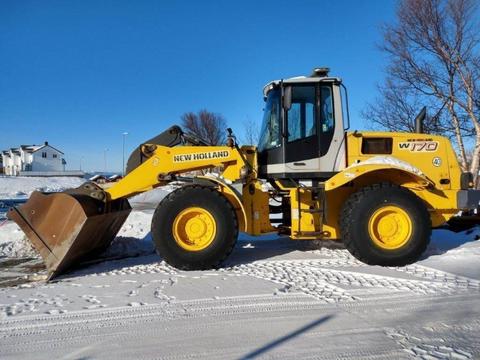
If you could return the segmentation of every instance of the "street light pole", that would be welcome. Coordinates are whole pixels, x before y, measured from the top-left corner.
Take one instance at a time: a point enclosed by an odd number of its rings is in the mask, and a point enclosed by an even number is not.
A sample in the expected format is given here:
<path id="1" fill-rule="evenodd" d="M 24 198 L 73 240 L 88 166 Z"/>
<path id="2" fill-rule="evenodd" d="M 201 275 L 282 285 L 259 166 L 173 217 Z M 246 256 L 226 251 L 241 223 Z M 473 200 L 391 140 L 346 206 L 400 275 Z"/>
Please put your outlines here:
<path id="1" fill-rule="evenodd" d="M 122 133 L 123 137 L 123 149 L 122 154 L 123 154 L 122 171 L 122 176 L 125 176 L 125 147 L 126 137 L 128 134 L 128 132 L 124 132 Z"/>
<path id="2" fill-rule="evenodd" d="M 110 149 L 106 148 L 104 150 L 104 173 L 106 173 L 107 169 L 107 151 Z"/>

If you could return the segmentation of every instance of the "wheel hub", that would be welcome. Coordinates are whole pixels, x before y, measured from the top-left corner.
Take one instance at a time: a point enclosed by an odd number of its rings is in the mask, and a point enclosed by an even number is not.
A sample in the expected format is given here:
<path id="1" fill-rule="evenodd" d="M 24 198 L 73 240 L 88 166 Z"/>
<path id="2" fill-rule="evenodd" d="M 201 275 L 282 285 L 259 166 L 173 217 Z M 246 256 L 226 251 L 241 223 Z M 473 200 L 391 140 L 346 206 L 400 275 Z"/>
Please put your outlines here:
<path id="1" fill-rule="evenodd" d="M 214 218 L 208 210 L 198 207 L 190 207 L 180 212 L 176 217 L 173 224 L 173 235 L 177 244 L 186 250 L 191 251 L 199 251 L 208 247 L 214 240 L 216 233 L 216 226 Z"/>
<path id="2" fill-rule="evenodd" d="M 386 206 L 378 209 L 372 214 L 368 224 L 369 234 L 374 244 L 384 249 L 393 250 L 403 247 L 409 240 L 412 232 L 412 222 L 408 213 L 401 208 L 396 206 Z"/>

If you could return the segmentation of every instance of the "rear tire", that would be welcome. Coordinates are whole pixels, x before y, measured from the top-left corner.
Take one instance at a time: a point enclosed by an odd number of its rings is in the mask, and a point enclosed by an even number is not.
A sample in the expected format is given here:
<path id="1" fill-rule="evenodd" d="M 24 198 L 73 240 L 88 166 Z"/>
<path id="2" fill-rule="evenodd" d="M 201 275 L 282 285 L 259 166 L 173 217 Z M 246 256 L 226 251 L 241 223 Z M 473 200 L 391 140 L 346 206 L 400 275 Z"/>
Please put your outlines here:
<path id="1" fill-rule="evenodd" d="M 167 263 L 177 268 L 185 270 L 199 270 L 217 268 L 221 263 L 232 251 L 238 236 L 238 226 L 235 212 L 229 201 L 214 188 L 194 186 L 188 186 L 179 189 L 168 195 L 157 207 L 153 216 L 151 230 L 157 251 Z"/>
<path id="2" fill-rule="evenodd" d="M 383 183 L 366 187 L 351 195 L 343 205 L 340 222 L 341 230 L 344 244 L 351 254 L 364 263 L 375 265 L 390 266 L 403 266 L 416 261 L 426 249 L 430 240 L 431 232 L 431 220 L 426 207 L 420 199 L 407 189 L 390 183 Z"/>

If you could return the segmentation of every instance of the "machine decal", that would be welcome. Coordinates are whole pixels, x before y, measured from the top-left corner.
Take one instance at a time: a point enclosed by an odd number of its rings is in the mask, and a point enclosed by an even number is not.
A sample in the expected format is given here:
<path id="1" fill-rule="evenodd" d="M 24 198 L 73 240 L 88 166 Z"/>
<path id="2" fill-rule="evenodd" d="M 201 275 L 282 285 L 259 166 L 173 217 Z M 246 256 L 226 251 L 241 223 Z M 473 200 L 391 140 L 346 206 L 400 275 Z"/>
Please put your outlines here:
<path id="1" fill-rule="evenodd" d="M 219 159 L 228 158 L 230 155 L 230 151 L 226 150 L 222 150 L 220 151 L 214 151 L 197 153 L 185 154 L 174 155 L 173 160 L 175 163 L 182 162 L 197 161 L 213 159 Z"/>
<path id="2" fill-rule="evenodd" d="M 432 164 L 436 167 L 440 167 L 442 163 L 442 161 L 440 157 L 434 157 L 432 161 Z"/>
<path id="3" fill-rule="evenodd" d="M 436 141 L 408 141 L 406 142 L 399 142 L 398 146 L 400 150 L 406 150 L 412 152 L 433 152 L 437 151 L 438 146 L 438 142 Z"/>

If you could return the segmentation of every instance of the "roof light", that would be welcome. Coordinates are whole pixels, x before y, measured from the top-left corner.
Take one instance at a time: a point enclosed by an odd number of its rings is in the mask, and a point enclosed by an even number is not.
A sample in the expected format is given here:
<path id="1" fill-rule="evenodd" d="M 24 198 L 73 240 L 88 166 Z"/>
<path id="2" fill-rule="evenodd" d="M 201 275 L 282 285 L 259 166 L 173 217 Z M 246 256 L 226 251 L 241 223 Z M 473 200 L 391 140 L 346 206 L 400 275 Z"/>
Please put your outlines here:
<path id="1" fill-rule="evenodd" d="M 314 68 L 312 73 L 311 76 L 312 77 L 327 77 L 330 70 L 330 68 L 326 67 L 316 67 L 318 68 Z"/>

